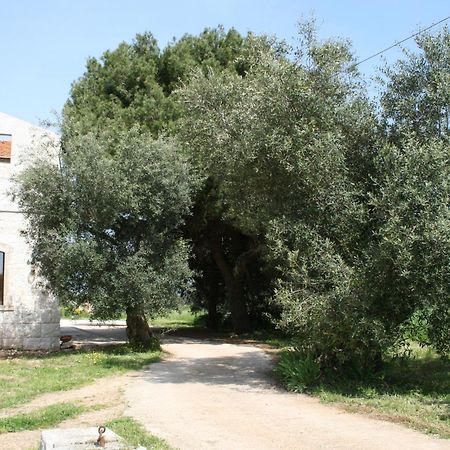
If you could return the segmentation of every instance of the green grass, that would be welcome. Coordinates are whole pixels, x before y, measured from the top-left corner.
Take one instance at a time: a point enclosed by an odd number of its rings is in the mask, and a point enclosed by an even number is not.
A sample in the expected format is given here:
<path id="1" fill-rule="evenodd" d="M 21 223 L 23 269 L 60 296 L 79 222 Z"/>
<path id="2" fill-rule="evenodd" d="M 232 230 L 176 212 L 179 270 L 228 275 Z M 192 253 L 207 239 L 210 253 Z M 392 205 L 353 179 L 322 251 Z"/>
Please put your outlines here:
<path id="1" fill-rule="evenodd" d="M 22 356 L 0 361 L 0 408 L 7 408 L 24 403 L 44 393 L 67 390 L 88 384 L 99 378 L 122 373 L 132 370 L 137 370 L 160 359 L 160 351 L 146 352 L 133 352 L 126 344 L 124 346 L 114 348 L 83 351 L 63 352 L 37 356 Z"/>
<path id="2" fill-rule="evenodd" d="M 151 326 L 174 328 L 192 327 L 201 325 L 201 321 L 202 315 L 198 315 L 191 312 L 190 308 L 186 307 L 178 311 L 174 311 L 163 317 L 159 317 L 151 320 Z"/>
<path id="3" fill-rule="evenodd" d="M 27 430 L 32 430 L 54 426 L 65 420 L 76 416 L 89 410 L 93 410 L 93 407 L 88 407 L 72 403 L 59 403 L 42 408 L 37 409 L 29 413 L 24 413 L 0 419 L 0 433 L 17 432 Z"/>
<path id="4" fill-rule="evenodd" d="M 90 315 L 85 309 L 81 308 L 72 308 L 61 306 L 60 308 L 60 312 L 61 318 L 74 320 L 81 319 L 90 319 Z"/>
<path id="5" fill-rule="evenodd" d="M 125 440 L 128 445 L 145 447 L 150 450 L 169 450 L 172 448 L 163 440 L 147 433 L 143 426 L 131 418 L 127 417 L 123 417 L 109 422 L 105 425 L 108 427 Z"/>
<path id="6" fill-rule="evenodd" d="M 423 432 L 435 434 L 445 438 L 450 438 L 450 360 L 439 357 L 430 350 L 414 348 L 413 357 L 408 359 L 393 359 L 387 360 L 381 377 L 368 382 L 358 382 L 342 381 L 338 384 L 330 385 L 324 384 L 313 390 L 313 394 L 318 395 L 323 402 L 337 402 L 342 404 L 348 411 L 369 413 L 391 421 L 402 423 Z"/>
<path id="7" fill-rule="evenodd" d="M 177 311 L 173 311 L 165 316 L 155 318 L 150 321 L 150 326 L 179 328 L 182 327 L 192 327 L 203 326 L 202 319 L 205 315 L 201 314 L 192 313 L 189 307 L 186 306 Z M 76 308 L 60 307 L 60 313 L 62 318 L 75 320 L 78 319 L 90 319 L 91 317 L 87 311 L 81 308 Z M 127 315 L 125 313 L 120 316 L 120 319 L 125 320 Z"/>

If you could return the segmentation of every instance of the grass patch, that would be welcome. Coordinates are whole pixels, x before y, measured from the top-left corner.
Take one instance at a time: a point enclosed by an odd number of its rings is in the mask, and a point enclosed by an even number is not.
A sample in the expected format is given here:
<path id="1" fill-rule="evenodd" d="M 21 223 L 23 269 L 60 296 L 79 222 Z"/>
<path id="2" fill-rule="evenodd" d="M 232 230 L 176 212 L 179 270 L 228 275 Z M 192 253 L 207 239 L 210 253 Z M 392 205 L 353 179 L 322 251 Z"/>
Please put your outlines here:
<path id="1" fill-rule="evenodd" d="M 61 306 L 60 309 L 60 314 L 62 319 L 69 319 L 73 320 L 86 319 L 90 319 L 91 317 L 88 311 L 80 307 L 73 308 L 65 306 Z"/>
<path id="2" fill-rule="evenodd" d="M 60 403 L 35 410 L 29 413 L 23 413 L 0 419 L 0 433 L 17 432 L 27 430 L 32 430 L 50 427 L 58 424 L 67 419 L 72 418 L 93 408 L 80 405 L 73 403 Z"/>
<path id="3" fill-rule="evenodd" d="M 193 327 L 204 326 L 202 321 L 204 316 L 200 314 L 196 314 L 191 311 L 189 307 L 185 307 L 178 311 L 174 311 L 163 317 L 156 318 L 151 321 L 151 326 L 173 328 Z"/>
<path id="4" fill-rule="evenodd" d="M 67 352 L 62 352 L 44 355 L 26 355 L 0 361 L 0 409 L 22 404 L 44 393 L 68 390 L 88 384 L 99 378 L 123 373 L 132 370 L 137 370 L 150 363 L 158 361 L 160 357 L 160 351 L 146 352 L 134 352 L 126 345 L 114 348 Z"/>
<path id="5" fill-rule="evenodd" d="M 135 447 L 142 446 L 150 449 L 159 450 L 169 450 L 172 448 L 163 440 L 148 433 L 143 426 L 131 418 L 127 417 L 123 417 L 109 422 L 105 425 L 108 427 L 124 439 L 128 445 L 137 446 Z"/>
<path id="6" fill-rule="evenodd" d="M 450 438 L 450 360 L 437 356 L 433 351 L 413 346 L 412 356 L 408 358 L 393 358 L 387 359 L 382 373 L 368 381 L 354 381 L 342 379 L 332 382 L 323 381 L 308 391 L 317 396 L 324 402 L 338 402 L 347 410 L 354 412 L 367 413 L 384 419 L 403 424 L 420 431 L 437 435 L 443 438 Z"/>

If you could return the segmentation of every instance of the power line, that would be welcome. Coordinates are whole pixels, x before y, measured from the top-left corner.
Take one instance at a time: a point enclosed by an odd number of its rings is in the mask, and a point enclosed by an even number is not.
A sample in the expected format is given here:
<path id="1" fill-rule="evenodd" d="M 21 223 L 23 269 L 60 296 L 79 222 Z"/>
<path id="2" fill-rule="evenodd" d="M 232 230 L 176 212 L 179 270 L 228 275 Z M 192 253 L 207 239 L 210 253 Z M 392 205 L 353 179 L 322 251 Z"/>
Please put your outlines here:
<path id="1" fill-rule="evenodd" d="M 429 26 L 428 27 L 417 32 L 398 42 L 397 42 L 390 46 L 358 62 L 353 65 L 355 67 L 375 57 L 380 55 L 389 50 L 403 43 L 412 38 L 417 36 L 430 29 L 450 19 L 450 16 L 447 16 L 447 17 Z"/>

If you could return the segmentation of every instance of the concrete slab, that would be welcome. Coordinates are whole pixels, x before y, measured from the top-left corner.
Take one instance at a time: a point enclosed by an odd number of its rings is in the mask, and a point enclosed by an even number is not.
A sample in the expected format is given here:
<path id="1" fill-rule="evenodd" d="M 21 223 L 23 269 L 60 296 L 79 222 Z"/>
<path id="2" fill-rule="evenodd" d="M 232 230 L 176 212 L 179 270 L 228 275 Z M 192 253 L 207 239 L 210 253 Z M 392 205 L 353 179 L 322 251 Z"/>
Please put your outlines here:
<path id="1" fill-rule="evenodd" d="M 48 429 L 41 432 L 41 439 L 40 450 L 97 450 L 100 448 L 96 444 L 98 436 L 98 427 L 89 427 L 87 428 Z M 106 443 L 104 448 L 108 450 L 147 450 L 143 447 L 131 447 L 124 443 L 122 438 L 107 428 L 104 437 L 105 435 Z"/>

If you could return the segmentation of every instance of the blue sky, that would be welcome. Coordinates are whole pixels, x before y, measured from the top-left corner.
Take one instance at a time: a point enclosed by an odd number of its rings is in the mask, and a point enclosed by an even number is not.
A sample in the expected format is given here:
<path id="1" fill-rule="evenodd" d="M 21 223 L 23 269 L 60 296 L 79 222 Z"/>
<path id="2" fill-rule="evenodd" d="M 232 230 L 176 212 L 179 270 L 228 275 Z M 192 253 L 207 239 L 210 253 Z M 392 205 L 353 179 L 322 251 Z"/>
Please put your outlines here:
<path id="1" fill-rule="evenodd" d="M 1 21 L 0 34 L 0 111 L 35 123 L 52 117 L 52 110 L 59 112 L 68 96 L 71 83 L 83 74 L 87 56 L 100 56 L 106 49 L 113 49 L 122 41 L 131 41 L 137 32 L 152 31 L 162 48 L 174 37 L 179 37 L 185 33 L 197 34 L 205 28 L 222 24 L 227 28 L 234 27 L 243 33 L 250 31 L 275 35 L 292 42 L 295 37 L 297 20 L 313 13 L 317 20 L 322 38 L 335 37 L 350 38 L 357 59 L 363 59 L 418 30 L 450 15 L 450 2 L 446 0 L 379 0 L 375 1 L 353 0 L 220 0 L 173 0 L 169 2 L 146 0 L 14 0 L 0 0 Z M 369 77 L 382 62 L 379 57 L 360 65 L 360 69 Z M 398 50 L 391 50 L 386 56 L 389 62 L 400 56 Z"/>

